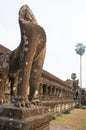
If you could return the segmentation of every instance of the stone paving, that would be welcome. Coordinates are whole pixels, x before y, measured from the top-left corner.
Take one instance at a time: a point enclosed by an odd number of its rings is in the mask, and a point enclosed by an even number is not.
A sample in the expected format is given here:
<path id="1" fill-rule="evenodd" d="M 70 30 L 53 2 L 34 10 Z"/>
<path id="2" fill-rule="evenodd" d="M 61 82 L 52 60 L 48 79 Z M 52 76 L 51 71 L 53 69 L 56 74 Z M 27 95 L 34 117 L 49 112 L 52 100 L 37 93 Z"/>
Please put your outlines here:
<path id="1" fill-rule="evenodd" d="M 76 130 L 74 129 L 65 127 L 53 125 L 50 125 L 50 130 Z"/>

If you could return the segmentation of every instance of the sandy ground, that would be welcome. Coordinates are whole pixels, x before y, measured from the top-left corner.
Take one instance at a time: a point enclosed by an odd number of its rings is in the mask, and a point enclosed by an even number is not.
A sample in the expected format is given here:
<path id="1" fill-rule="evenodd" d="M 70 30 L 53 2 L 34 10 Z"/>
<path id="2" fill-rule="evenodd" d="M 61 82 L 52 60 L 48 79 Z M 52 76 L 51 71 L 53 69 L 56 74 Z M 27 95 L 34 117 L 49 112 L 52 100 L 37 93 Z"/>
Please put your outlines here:
<path id="1" fill-rule="evenodd" d="M 56 118 L 56 120 L 51 121 L 50 125 L 52 126 L 50 126 L 51 130 L 86 130 L 86 109 L 74 109 L 69 113 L 71 114 L 63 114 L 60 116 Z"/>
<path id="2" fill-rule="evenodd" d="M 75 130 L 75 129 L 64 127 L 60 126 L 50 125 L 50 130 Z"/>

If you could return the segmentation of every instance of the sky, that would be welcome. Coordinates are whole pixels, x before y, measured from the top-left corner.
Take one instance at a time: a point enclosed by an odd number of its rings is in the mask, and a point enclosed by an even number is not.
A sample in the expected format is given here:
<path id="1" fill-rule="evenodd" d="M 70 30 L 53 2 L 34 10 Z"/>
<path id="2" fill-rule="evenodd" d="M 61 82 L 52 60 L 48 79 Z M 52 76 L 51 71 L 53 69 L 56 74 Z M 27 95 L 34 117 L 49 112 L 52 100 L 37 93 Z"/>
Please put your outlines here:
<path id="1" fill-rule="evenodd" d="M 86 46 L 86 0 L 4 0 L 0 2 L 0 44 L 1 44 L 12 50 L 14 50 L 19 45 L 20 41 L 20 30 L 18 20 L 18 12 L 21 6 L 25 4 L 27 4 L 32 10 L 38 22 L 38 24 L 42 26 L 45 30 L 47 38 L 47 42 L 46 45 L 47 47 L 45 59 L 43 69 L 46 70 L 52 74 L 63 80 L 70 79 L 71 79 L 71 75 L 72 73 L 76 73 L 77 77 L 77 79 L 80 79 L 80 56 L 76 54 L 75 49 L 75 45 L 76 47 L 77 43 L 84 43 L 82 44 Z M 86 53 L 84 53 L 82 57 L 82 87 L 86 87 Z"/>

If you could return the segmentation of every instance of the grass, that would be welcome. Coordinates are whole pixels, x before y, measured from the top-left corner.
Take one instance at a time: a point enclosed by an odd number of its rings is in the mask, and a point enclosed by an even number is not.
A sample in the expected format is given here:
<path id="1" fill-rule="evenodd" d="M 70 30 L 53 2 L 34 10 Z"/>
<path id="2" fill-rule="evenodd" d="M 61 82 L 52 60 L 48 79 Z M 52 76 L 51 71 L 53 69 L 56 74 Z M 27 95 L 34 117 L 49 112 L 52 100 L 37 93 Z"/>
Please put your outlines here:
<path id="1" fill-rule="evenodd" d="M 79 108 L 81 109 L 73 109 L 70 114 L 63 114 L 60 116 L 56 117 L 56 119 L 51 121 L 52 126 L 53 125 L 56 125 L 65 127 L 70 128 L 74 128 L 76 130 L 86 130 L 86 109 L 85 109 Z"/>
<path id="2" fill-rule="evenodd" d="M 64 111 L 64 114 L 70 114 L 70 110 L 66 109 L 68 110 Z"/>

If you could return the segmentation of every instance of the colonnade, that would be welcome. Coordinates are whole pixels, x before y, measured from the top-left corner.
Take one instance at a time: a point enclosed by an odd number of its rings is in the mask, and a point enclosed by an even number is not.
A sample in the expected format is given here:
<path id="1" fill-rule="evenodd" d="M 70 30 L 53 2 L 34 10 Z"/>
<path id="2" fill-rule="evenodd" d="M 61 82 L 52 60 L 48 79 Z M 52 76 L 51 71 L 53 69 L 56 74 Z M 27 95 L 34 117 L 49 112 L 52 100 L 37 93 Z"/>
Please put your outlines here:
<path id="1" fill-rule="evenodd" d="M 74 100 L 75 94 L 75 92 L 73 90 L 73 86 L 70 86 L 60 79 L 54 76 L 46 71 L 43 71 L 40 83 L 39 90 L 39 98 L 44 106 L 48 107 L 49 112 L 53 114 L 58 115 L 65 111 L 65 110 L 74 108 L 75 106 L 78 102 L 79 101 Z"/>
<path id="2" fill-rule="evenodd" d="M 60 87 L 56 85 L 57 86 L 49 85 L 44 83 L 40 83 L 39 94 L 41 99 L 43 96 L 43 100 L 45 98 L 52 98 L 65 99 L 73 99 L 74 97 L 74 92 L 71 90 L 62 86 L 63 87 Z M 60 86 L 61 86 L 61 85 L 60 84 Z"/>

